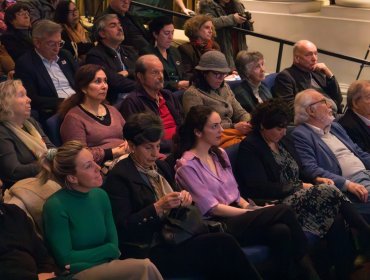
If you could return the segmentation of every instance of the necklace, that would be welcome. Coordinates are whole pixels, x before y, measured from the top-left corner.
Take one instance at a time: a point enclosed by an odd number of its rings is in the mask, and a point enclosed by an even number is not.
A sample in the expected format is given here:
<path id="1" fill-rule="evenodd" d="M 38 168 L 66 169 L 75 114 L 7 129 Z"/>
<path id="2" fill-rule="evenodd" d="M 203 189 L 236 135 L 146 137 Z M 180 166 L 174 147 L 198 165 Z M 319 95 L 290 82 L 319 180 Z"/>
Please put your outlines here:
<path id="1" fill-rule="evenodd" d="M 82 104 L 79 105 L 86 111 L 92 115 L 96 118 L 100 120 L 100 121 L 104 121 L 104 120 L 106 116 L 106 114 L 104 115 L 99 115 L 94 112 L 91 111 L 93 110 L 91 110 L 84 105 Z M 99 112 L 99 107 L 98 110 Z"/>

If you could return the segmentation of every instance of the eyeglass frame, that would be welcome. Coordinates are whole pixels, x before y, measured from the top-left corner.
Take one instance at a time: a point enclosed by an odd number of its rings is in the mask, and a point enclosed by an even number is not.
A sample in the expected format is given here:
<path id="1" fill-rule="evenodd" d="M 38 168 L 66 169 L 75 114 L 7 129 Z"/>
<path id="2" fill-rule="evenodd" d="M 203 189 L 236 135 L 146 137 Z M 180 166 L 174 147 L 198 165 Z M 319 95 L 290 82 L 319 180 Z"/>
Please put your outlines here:
<path id="1" fill-rule="evenodd" d="M 59 48 L 63 48 L 63 47 L 65 43 L 65 42 L 66 41 L 62 40 L 59 42 L 55 42 L 51 41 L 45 42 L 46 45 L 51 48 L 57 46 Z"/>
<path id="2" fill-rule="evenodd" d="M 326 105 L 327 107 L 328 105 L 328 100 L 325 98 L 324 98 L 320 100 L 315 102 L 308 105 L 307 107 L 310 107 L 317 104 L 322 103 Z"/>
<path id="3" fill-rule="evenodd" d="M 79 10 L 76 8 L 72 10 L 68 10 L 68 14 L 79 14 Z"/>
<path id="4" fill-rule="evenodd" d="M 224 78 L 229 74 L 227 73 L 226 73 L 215 71 L 210 70 L 209 72 L 213 74 L 211 75 L 215 75 L 213 76 L 218 79 Z"/>

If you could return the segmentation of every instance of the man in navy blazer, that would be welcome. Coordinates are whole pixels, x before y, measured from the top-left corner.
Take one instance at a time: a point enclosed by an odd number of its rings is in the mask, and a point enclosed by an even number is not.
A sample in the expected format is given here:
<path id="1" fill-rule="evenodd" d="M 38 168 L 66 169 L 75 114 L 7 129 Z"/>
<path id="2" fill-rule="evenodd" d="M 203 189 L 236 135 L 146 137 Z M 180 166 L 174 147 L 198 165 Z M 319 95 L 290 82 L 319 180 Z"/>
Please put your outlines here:
<path id="1" fill-rule="evenodd" d="M 41 20 L 35 24 L 32 35 L 33 43 L 35 48 L 27 52 L 16 61 L 15 68 L 15 77 L 21 79 L 28 94 L 32 101 L 32 107 L 38 111 L 41 119 L 47 118 L 56 112 L 57 107 L 63 99 L 75 93 L 73 89 L 74 83 L 74 76 L 77 66 L 76 62 L 68 51 L 61 49 L 63 42 L 61 38 L 62 27 L 60 25 L 48 20 Z"/>
<path id="2" fill-rule="evenodd" d="M 345 113 L 343 117 L 338 121 L 346 131 L 352 140 L 366 152 L 370 152 L 370 81 L 366 80 L 360 80 L 352 83 L 349 88 L 347 94 L 347 101 L 348 109 Z"/>
<path id="3" fill-rule="evenodd" d="M 370 206 L 368 198 L 370 187 L 370 155 L 359 148 L 349 137 L 343 128 L 338 124 L 333 122 L 334 118 L 332 112 L 331 104 L 322 94 L 317 91 L 312 89 L 308 89 L 296 95 L 294 104 L 295 114 L 294 121 L 297 126 L 292 133 L 295 148 L 297 152 L 298 159 L 303 177 L 314 182 L 319 177 L 325 177 L 331 179 L 337 187 L 348 195 L 355 203 L 361 213 L 370 214 Z"/>

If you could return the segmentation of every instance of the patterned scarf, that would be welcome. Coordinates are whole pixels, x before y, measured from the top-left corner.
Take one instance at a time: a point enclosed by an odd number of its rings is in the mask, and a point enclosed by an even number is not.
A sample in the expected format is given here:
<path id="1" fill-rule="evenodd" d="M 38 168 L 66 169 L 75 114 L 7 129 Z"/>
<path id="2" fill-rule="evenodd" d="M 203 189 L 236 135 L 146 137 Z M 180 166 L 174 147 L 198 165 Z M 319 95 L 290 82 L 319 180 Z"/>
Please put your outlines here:
<path id="1" fill-rule="evenodd" d="M 201 53 L 203 54 L 208 51 L 216 49 L 218 49 L 214 46 L 214 42 L 211 40 L 204 41 L 204 40 L 197 38 L 199 39 L 196 39 L 190 40 L 190 43 L 195 47 L 200 50 Z"/>

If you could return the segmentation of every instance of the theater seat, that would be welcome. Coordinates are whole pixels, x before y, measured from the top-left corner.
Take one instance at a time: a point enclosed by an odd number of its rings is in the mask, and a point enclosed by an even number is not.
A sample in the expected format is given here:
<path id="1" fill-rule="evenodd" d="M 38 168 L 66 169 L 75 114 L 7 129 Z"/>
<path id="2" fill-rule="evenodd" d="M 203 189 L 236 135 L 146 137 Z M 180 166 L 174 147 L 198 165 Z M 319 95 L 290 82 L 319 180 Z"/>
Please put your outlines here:
<path id="1" fill-rule="evenodd" d="M 60 128 L 62 121 L 61 117 L 57 114 L 54 115 L 46 120 L 46 133 L 49 138 L 53 144 L 57 147 L 61 146 L 62 144 L 62 142 L 60 134 Z"/>
<path id="2" fill-rule="evenodd" d="M 272 73 L 268 75 L 267 75 L 263 81 L 262 82 L 270 91 L 271 93 L 273 86 L 274 86 L 276 77 L 278 73 Z"/>

